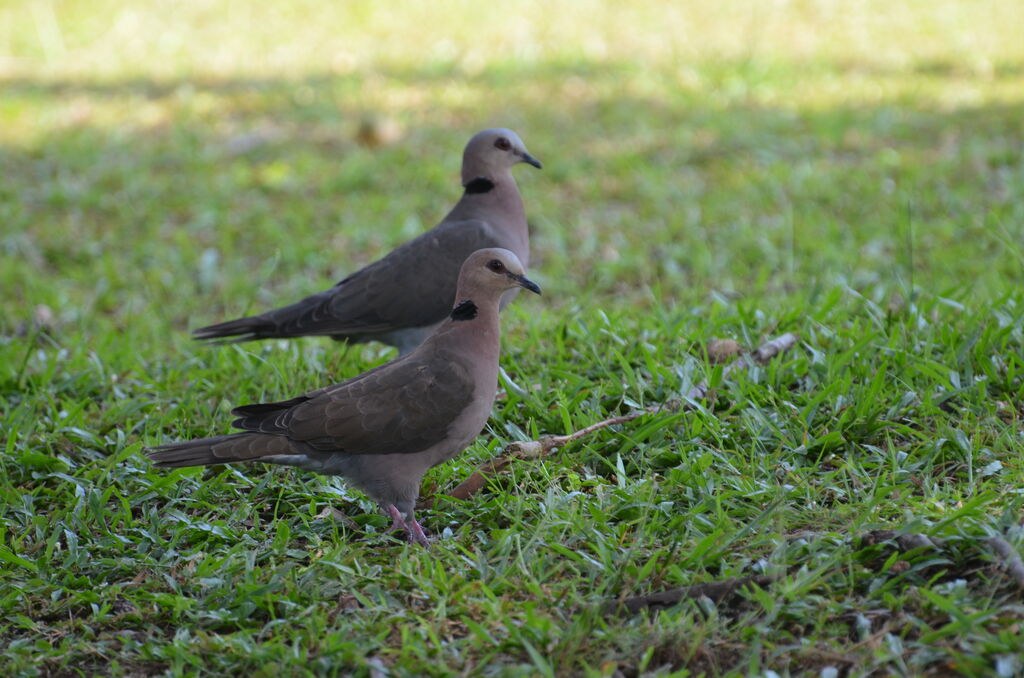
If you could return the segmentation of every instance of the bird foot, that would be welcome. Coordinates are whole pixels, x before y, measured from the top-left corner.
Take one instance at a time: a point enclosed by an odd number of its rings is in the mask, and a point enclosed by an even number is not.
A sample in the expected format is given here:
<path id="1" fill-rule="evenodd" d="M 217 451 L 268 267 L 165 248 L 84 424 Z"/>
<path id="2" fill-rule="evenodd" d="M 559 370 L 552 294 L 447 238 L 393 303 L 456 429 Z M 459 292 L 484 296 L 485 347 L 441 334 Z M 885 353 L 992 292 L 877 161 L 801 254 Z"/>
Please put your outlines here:
<path id="1" fill-rule="evenodd" d="M 392 518 L 393 521 L 391 526 L 387 530 L 387 532 L 402 531 L 406 529 L 405 519 L 394 505 L 389 505 L 384 509 Z"/>
<path id="2" fill-rule="evenodd" d="M 398 509 L 393 505 L 388 505 L 385 509 L 388 514 L 392 517 L 392 524 L 386 532 L 405 531 L 409 542 L 426 546 L 430 543 L 427 535 L 420 524 L 413 518 L 406 520 Z"/>
<path id="3" fill-rule="evenodd" d="M 410 543 L 416 543 L 424 546 L 428 546 L 430 541 L 426 533 L 421 526 L 415 519 L 410 519 L 407 524 L 407 537 Z"/>

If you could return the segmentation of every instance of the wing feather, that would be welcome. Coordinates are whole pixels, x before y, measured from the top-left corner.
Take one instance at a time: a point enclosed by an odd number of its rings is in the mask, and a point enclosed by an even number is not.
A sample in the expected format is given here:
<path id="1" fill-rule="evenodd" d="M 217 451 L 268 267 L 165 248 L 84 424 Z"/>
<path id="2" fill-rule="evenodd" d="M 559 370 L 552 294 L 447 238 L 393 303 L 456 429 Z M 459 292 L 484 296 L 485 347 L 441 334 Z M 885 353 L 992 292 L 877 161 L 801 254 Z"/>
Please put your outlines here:
<path id="1" fill-rule="evenodd" d="M 239 407 L 233 412 L 240 417 L 233 424 L 238 428 L 256 432 L 279 435 L 321 451 L 342 451 L 352 454 L 382 454 L 419 452 L 443 440 L 451 424 L 472 402 L 474 388 L 468 366 L 457 355 L 432 352 L 416 352 L 345 382 L 286 401 Z"/>

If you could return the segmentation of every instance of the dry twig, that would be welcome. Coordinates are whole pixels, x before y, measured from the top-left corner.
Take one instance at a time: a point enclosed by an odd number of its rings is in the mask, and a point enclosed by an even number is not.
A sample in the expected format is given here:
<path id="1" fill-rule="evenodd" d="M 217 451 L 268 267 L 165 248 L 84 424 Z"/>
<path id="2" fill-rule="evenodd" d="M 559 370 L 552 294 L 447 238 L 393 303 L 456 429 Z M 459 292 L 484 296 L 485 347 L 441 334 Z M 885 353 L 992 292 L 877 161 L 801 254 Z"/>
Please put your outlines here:
<path id="1" fill-rule="evenodd" d="M 996 536 L 988 539 L 987 543 L 996 553 L 1001 559 L 1001 564 L 1019 587 L 1024 588 L 1024 564 L 1020 555 L 1014 547 L 1002 537 Z"/>
<path id="2" fill-rule="evenodd" d="M 705 381 L 691 388 L 683 401 L 673 399 L 663 403 L 597 422 L 570 434 L 557 436 L 545 436 L 535 441 L 519 442 L 508 444 L 500 455 L 484 464 L 453 490 L 448 495 L 458 499 L 466 499 L 484 487 L 488 478 L 506 467 L 512 459 L 537 458 L 578 439 L 605 428 L 629 422 L 649 414 L 693 409 L 695 401 L 706 398 L 711 389 L 709 382 Z M 725 367 L 722 372 L 723 380 L 737 370 L 746 369 L 756 364 L 765 364 L 773 358 L 791 348 L 798 342 L 799 336 L 794 333 L 787 333 L 767 342 L 748 355 L 742 356 Z"/>
<path id="3" fill-rule="evenodd" d="M 945 544 L 945 540 L 918 533 L 901 533 L 895 530 L 872 530 L 860 536 L 860 546 L 872 546 L 888 542 L 895 542 L 901 551 L 909 551 L 920 548 L 939 549 Z"/>
<path id="4" fill-rule="evenodd" d="M 776 356 L 788 350 L 798 342 L 799 335 L 792 333 L 787 333 L 765 343 L 749 354 L 739 358 L 723 368 L 722 375 L 723 380 L 736 371 L 750 368 L 756 364 L 765 364 Z M 687 400 L 698 400 L 706 398 L 710 390 L 709 382 L 705 381 L 692 388 L 687 395 Z"/>
<path id="5" fill-rule="evenodd" d="M 606 604 L 603 609 L 604 613 L 634 614 L 645 608 L 661 609 L 675 605 L 683 600 L 706 597 L 716 603 L 730 597 L 742 589 L 753 585 L 764 587 L 776 580 L 777 576 L 755 575 L 718 581 L 709 582 L 611 601 Z"/>
<path id="6" fill-rule="evenodd" d="M 706 597 L 718 603 L 734 595 L 745 587 L 755 585 L 764 588 L 784 575 L 779 573 L 773 576 L 757 575 L 711 582 L 608 601 L 603 608 L 604 613 L 634 614 L 645 608 L 660 609 L 675 605 L 684 600 Z M 912 551 L 918 549 L 940 550 L 947 546 L 949 540 L 917 533 L 901 532 L 897 530 L 873 530 L 851 538 L 852 544 L 859 548 L 890 543 L 903 551 Z M 1000 558 L 1000 564 L 1019 587 L 1024 588 L 1024 563 L 1019 552 L 1000 535 L 983 540 Z M 821 536 L 816 533 L 802 534 L 802 538 Z"/>

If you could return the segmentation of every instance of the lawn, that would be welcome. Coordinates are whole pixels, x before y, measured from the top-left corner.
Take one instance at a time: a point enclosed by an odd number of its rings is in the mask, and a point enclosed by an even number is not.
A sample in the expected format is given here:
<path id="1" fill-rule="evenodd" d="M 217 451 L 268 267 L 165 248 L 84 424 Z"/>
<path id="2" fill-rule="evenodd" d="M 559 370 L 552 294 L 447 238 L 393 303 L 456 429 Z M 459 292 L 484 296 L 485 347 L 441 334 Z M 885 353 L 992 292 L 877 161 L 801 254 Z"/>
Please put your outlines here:
<path id="1" fill-rule="evenodd" d="M 1024 543 L 1024 4 L 998 0 L 742 2 L 296 3 L 43 0 L 0 5 L 0 676 L 356 676 L 1019 675 L 1024 669 L 1024 582 L 1010 568 Z M 212 347 L 192 342 L 188 329 L 293 301 L 323 288 L 436 223 L 457 198 L 460 151 L 472 132 L 497 125 L 514 128 L 546 168 L 517 171 L 533 230 L 531 272 L 545 296 L 518 299 L 503 315 L 502 387 L 487 429 L 463 455 L 427 475 L 420 521 L 439 539 L 427 550 L 383 533 L 390 521 L 342 481 L 272 466 L 156 470 L 140 452 L 146 445 L 228 432 L 231 406 L 290 397 L 358 373 L 395 355 L 380 344 L 348 347 L 319 339 Z M 538 459 L 515 459 L 464 500 L 449 493 L 508 444 L 571 431 L 645 407 L 655 411 L 559 446 Z M 706 349 L 718 337 L 752 348 L 791 331 L 800 341 L 768 362 L 724 376 Z M 738 578 L 747 585 L 657 608 L 615 609 L 625 598 Z M 714 387 L 709 399 L 683 397 L 704 380 Z"/>

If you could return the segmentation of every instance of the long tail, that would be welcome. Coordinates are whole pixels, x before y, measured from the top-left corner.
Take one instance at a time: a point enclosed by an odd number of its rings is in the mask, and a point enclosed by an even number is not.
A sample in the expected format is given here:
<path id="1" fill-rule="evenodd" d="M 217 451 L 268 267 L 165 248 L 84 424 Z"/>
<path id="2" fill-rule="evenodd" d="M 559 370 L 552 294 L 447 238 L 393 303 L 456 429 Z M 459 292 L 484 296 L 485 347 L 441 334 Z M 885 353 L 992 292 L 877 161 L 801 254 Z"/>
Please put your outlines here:
<path id="1" fill-rule="evenodd" d="M 292 304 L 265 312 L 258 315 L 240 318 L 196 329 L 192 334 L 198 340 L 221 340 L 220 343 L 233 343 L 251 340 L 278 338 L 286 338 L 315 335 L 332 335 L 336 333 L 344 333 L 337 318 L 333 317 L 329 306 L 337 286 L 321 292 L 311 295 Z"/>
<path id="2" fill-rule="evenodd" d="M 196 329 L 192 331 L 193 338 L 200 340 L 221 340 L 216 343 L 234 343 L 261 339 L 274 338 L 283 336 L 278 324 L 261 315 L 240 318 Z"/>
<path id="3" fill-rule="evenodd" d="M 237 433 L 228 435 L 171 443 L 147 449 L 145 453 L 159 467 L 185 467 L 253 461 L 257 461 L 264 457 L 293 453 L 288 440 L 282 436 L 258 433 Z"/>
<path id="4" fill-rule="evenodd" d="M 339 290 L 348 290 L 346 279 L 331 288 L 309 296 L 292 304 L 252 316 L 244 317 L 196 329 L 192 333 L 195 338 L 201 340 L 217 340 L 221 343 L 233 343 L 252 340 L 309 336 L 329 336 L 336 339 L 346 339 L 393 329 L 391 323 L 381 318 L 375 307 L 369 306 L 362 295 L 350 295 L 341 300 L 342 311 L 337 308 Z"/>

